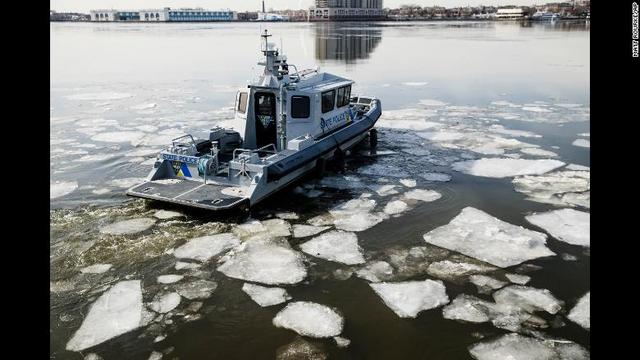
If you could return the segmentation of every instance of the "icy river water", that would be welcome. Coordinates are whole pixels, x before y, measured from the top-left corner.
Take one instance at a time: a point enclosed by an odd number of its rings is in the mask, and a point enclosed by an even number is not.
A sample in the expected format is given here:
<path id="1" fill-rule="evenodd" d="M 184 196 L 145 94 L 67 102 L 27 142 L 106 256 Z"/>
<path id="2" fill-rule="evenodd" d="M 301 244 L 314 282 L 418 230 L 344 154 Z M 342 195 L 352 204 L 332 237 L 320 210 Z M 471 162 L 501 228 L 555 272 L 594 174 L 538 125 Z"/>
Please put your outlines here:
<path id="1" fill-rule="evenodd" d="M 51 186 L 50 239 L 50 356 L 56 359 L 506 359 L 589 359 L 590 249 L 589 227 L 590 181 L 589 25 L 579 21 L 544 24 L 476 22 L 394 23 L 292 24 L 51 24 L 50 169 Z M 173 138 L 186 133 L 203 136 L 209 128 L 231 117 L 235 91 L 259 72 L 259 31 L 267 27 L 297 69 L 316 68 L 356 80 L 354 94 L 376 95 L 382 102 L 377 153 L 363 146 L 348 157 L 344 173 L 327 173 L 323 179 L 306 179 L 255 208 L 248 219 L 228 219 L 125 197 L 124 190 L 147 175 L 156 153 Z"/>

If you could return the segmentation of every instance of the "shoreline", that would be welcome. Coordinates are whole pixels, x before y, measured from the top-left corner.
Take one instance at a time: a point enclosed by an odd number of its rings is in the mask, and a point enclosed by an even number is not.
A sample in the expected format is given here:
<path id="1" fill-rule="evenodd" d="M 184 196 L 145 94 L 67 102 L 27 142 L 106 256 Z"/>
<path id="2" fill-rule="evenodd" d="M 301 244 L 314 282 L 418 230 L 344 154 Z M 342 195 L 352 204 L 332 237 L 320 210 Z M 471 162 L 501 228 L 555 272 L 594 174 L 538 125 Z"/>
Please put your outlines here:
<path id="1" fill-rule="evenodd" d="M 551 23 L 565 21 L 590 21 L 590 18 L 570 18 L 554 20 L 510 19 L 480 19 L 458 18 L 447 18 L 445 19 L 383 19 L 374 20 L 370 19 L 330 20 L 317 20 L 313 21 L 305 20 L 275 21 L 238 20 L 218 21 L 130 21 L 101 21 L 79 20 L 50 20 L 50 23 L 59 22 L 84 23 L 92 23 L 101 24 L 108 23 L 125 24 L 130 23 L 141 24 L 160 24 L 183 23 L 334 23 L 357 22 L 443 22 L 458 21 L 481 22 L 524 22 Z"/>

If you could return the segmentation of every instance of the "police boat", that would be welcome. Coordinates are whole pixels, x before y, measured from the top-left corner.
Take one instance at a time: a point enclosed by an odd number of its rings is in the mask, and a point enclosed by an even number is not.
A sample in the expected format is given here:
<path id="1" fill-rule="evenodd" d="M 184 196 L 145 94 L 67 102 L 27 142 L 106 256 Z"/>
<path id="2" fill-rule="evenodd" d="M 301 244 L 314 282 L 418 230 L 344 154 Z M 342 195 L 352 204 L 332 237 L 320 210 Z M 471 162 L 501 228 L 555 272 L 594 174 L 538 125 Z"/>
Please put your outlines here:
<path id="1" fill-rule="evenodd" d="M 377 142 L 375 124 L 381 115 L 381 104 L 379 99 L 369 96 L 351 96 L 352 80 L 316 70 L 298 71 L 268 39 L 271 35 L 265 30 L 261 47 L 265 58 L 257 64 L 264 65 L 264 72 L 256 81 L 236 93 L 234 119 L 229 121 L 229 128 L 214 127 L 209 131 L 208 138 L 198 139 L 189 134 L 173 139 L 171 145 L 159 153 L 152 169 L 143 183 L 129 188 L 126 193 L 131 196 L 211 210 L 247 209 L 309 173 L 323 170 L 327 160 L 344 155 L 346 151 L 363 141 L 369 133 L 372 146 Z"/>

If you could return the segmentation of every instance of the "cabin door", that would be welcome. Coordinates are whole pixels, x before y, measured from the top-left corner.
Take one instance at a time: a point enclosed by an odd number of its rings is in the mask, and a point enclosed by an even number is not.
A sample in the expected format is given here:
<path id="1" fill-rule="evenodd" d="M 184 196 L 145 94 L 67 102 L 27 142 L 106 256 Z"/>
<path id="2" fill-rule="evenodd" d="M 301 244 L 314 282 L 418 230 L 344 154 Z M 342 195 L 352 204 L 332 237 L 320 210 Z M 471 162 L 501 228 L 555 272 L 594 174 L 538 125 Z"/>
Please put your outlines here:
<path id="1" fill-rule="evenodd" d="M 266 92 L 256 92 L 254 96 L 255 112 L 256 145 L 257 149 L 258 148 L 271 144 L 277 145 L 276 128 L 276 103 L 275 94 Z"/>

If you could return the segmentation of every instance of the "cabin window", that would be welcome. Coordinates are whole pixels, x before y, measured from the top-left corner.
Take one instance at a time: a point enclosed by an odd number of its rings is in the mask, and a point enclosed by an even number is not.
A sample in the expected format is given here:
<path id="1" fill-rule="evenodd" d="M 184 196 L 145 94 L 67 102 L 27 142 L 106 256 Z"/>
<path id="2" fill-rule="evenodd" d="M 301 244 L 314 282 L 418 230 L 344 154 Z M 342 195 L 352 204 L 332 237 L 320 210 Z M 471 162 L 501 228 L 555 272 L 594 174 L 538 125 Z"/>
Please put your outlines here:
<path id="1" fill-rule="evenodd" d="M 351 85 L 350 85 L 339 88 L 337 91 L 337 105 L 338 107 L 342 107 L 349 104 L 350 101 Z"/>
<path id="2" fill-rule="evenodd" d="M 310 115 L 310 98 L 307 96 L 291 96 L 291 114 L 292 118 L 308 118 Z"/>
<path id="3" fill-rule="evenodd" d="M 330 111 L 334 109 L 335 101 L 335 90 L 330 90 L 332 91 L 323 92 L 322 95 L 322 113 L 325 113 Z"/>
<path id="4" fill-rule="evenodd" d="M 246 113 L 247 104 L 248 94 L 245 92 L 241 92 L 239 95 L 238 105 L 237 110 L 241 113 Z"/>

